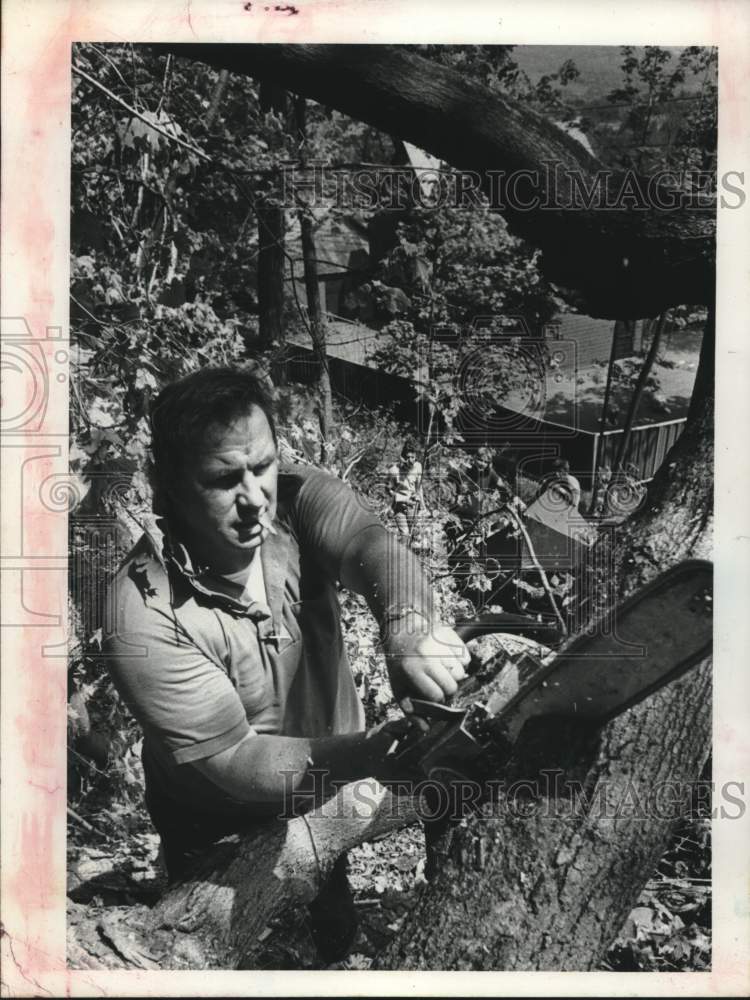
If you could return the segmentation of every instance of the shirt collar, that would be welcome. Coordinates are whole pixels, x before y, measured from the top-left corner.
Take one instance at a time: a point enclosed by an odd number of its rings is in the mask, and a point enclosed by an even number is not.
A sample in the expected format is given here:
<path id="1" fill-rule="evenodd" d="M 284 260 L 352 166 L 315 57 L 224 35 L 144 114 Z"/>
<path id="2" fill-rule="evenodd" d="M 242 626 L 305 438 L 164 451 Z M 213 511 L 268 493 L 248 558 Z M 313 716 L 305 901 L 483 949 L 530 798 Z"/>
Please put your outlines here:
<path id="1" fill-rule="evenodd" d="M 187 547 L 176 535 L 165 516 L 156 520 L 156 537 L 152 537 L 154 554 L 166 570 L 176 572 L 189 586 L 195 592 L 214 603 L 234 612 L 250 617 L 257 622 L 263 622 L 271 619 L 271 610 L 266 604 L 256 601 L 244 601 L 216 588 L 211 585 L 211 575 L 207 567 L 201 566 L 193 560 Z"/>

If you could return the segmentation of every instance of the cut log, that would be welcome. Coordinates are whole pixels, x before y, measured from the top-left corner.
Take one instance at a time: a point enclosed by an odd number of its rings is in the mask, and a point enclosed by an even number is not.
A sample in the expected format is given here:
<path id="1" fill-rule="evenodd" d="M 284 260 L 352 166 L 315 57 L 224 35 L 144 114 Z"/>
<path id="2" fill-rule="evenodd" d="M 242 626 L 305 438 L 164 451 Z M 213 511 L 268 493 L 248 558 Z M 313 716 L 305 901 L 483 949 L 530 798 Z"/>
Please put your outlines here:
<path id="1" fill-rule="evenodd" d="M 273 821 L 263 825 L 256 833 L 228 838 L 217 845 L 184 881 L 169 889 L 155 908 L 129 907 L 108 910 L 105 918 L 86 918 L 76 906 L 69 920 L 68 965 L 78 968 L 249 969 L 262 947 L 263 933 L 270 921 L 290 906 L 307 904 L 314 898 L 338 856 L 357 845 L 378 838 L 418 820 L 410 799 L 397 799 L 374 781 L 346 785 L 335 797 L 311 813 L 288 821 Z"/>

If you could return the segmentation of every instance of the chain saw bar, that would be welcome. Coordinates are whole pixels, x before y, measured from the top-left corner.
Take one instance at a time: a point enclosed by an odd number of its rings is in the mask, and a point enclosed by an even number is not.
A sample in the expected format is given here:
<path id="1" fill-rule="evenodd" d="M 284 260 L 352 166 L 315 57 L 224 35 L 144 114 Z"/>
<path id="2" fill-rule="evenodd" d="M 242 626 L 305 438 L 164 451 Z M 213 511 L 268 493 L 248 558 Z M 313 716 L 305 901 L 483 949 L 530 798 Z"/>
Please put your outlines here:
<path id="1" fill-rule="evenodd" d="M 688 560 L 664 573 L 619 606 L 609 623 L 601 623 L 597 631 L 576 638 L 547 666 L 528 653 L 506 659 L 492 684 L 493 690 L 486 702 L 478 701 L 463 709 L 412 698 L 413 713 L 430 724 L 427 733 L 415 723 L 392 750 L 393 763 L 407 774 L 418 773 L 444 783 L 470 777 L 473 762 L 489 746 L 509 752 L 529 718 L 553 715 L 572 717 L 602 725 L 677 678 L 711 654 L 712 643 L 713 564 L 702 560 Z"/>

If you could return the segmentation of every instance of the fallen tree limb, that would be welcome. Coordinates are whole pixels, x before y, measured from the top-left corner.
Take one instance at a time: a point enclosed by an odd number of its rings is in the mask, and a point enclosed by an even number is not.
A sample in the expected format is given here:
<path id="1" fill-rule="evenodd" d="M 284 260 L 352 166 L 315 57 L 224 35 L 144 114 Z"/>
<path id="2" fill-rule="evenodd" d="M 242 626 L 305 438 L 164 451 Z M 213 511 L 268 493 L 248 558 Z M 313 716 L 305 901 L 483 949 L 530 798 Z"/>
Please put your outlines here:
<path id="1" fill-rule="evenodd" d="M 418 820 L 410 800 L 396 798 L 373 781 L 350 784 L 317 810 L 289 821 L 272 821 L 261 826 L 256 832 L 226 839 L 209 852 L 203 862 L 184 881 L 169 889 L 154 908 L 130 907 L 109 910 L 103 918 L 71 920 L 69 930 L 69 965 L 76 967 L 191 969 L 251 968 L 254 955 L 261 949 L 261 936 L 270 921 L 288 907 L 307 903 L 316 896 L 322 880 L 342 853 L 364 842 L 377 839 Z"/>
<path id="2" fill-rule="evenodd" d="M 566 295 L 577 308 L 592 315 L 618 319 L 651 317 L 676 304 L 713 302 L 715 282 L 715 202 L 712 196 L 679 196 L 659 178 L 607 171 L 583 146 L 537 112 L 464 78 L 460 73 L 394 46 L 374 45 L 174 44 L 154 48 L 239 74 L 272 81 L 424 148 L 458 169 L 475 173 L 491 204 L 503 213 L 512 231 L 542 249 L 542 267 L 547 277 L 567 290 Z"/>

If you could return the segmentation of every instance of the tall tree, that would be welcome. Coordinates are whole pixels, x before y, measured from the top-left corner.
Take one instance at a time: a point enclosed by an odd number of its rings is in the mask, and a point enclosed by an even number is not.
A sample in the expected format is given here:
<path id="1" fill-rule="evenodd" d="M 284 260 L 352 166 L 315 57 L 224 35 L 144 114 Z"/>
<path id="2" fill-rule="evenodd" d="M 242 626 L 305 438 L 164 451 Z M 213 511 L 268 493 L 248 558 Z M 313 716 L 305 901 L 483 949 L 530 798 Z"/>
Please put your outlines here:
<path id="1" fill-rule="evenodd" d="M 285 211 L 278 189 L 278 177 L 268 193 L 259 193 L 257 197 L 256 214 L 258 225 L 258 262 L 257 277 L 258 299 L 259 345 L 261 350 L 271 350 L 275 343 L 277 350 L 283 350 L 284 335 L 283 320 L 284 316 L 285 256 Z M 260 83 L 260 108 L 263 113 L 273 113 L 285 121 L 289 114 L 289 95 L 284 89 L 267 81 Z M 277 365 L 277 374 L 283 376 L 283 365 Z"/>
<path id="2" fill-rule="evenodd" d="M 321 302 L 313 215 L 312 206 L 303 201 L 298 208 L 307 308 L 307 317 L 317 368 L 317 379 L 320 429 L 324 450 L 332 429 L 332 389 L 326 341 L 326 319 Z M 307 154 L 305 146 L 307 137 L 306 110 L 305 98 L 299 95 L 295 101 L 295 118 L 301 157 L 301 165 L 303 169 L 307 166 Z"/>

